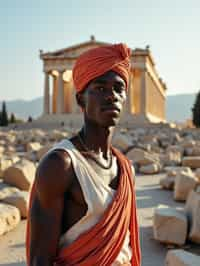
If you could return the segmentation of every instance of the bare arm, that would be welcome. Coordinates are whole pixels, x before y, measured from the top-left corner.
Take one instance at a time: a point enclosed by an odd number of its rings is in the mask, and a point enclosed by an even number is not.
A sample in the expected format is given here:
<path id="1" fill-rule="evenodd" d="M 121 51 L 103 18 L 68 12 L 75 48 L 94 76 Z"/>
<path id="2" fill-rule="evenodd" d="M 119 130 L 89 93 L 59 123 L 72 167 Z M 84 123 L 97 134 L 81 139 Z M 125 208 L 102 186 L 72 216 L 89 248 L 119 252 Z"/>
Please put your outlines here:
<path id="1" fill-rule="evenodd" d="M 61 232 L 62 218 L 64 202 L 64 193 L 69 189 L 71 182 L 70 174 L 71 161 L 67 153 L 60 151 L 53 151 L 41 162 L 38 168 L 36 176 L 36 194 L 32 204 L 30 222 L 31 241 L 30 246 L 30 266 L 53 266 L 53 262 L 57 252 L 59 239 Z"/>

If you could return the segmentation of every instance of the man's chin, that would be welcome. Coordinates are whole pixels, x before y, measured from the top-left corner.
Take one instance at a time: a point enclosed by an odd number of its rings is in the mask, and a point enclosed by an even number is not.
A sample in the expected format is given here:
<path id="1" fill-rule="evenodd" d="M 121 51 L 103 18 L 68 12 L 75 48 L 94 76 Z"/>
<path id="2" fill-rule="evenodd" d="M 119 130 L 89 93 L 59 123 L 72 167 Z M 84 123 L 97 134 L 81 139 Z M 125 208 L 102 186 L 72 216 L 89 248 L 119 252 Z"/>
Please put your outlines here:
<path id="1" fill-rule="evenodd" d="M 106 127 L 114 127 L 118 125 L 120 118 L 118 118 L 114 117 L 116 118 L 111 118 L 107 120 L 104 120 L 102 123 L 103 126 Z"/>

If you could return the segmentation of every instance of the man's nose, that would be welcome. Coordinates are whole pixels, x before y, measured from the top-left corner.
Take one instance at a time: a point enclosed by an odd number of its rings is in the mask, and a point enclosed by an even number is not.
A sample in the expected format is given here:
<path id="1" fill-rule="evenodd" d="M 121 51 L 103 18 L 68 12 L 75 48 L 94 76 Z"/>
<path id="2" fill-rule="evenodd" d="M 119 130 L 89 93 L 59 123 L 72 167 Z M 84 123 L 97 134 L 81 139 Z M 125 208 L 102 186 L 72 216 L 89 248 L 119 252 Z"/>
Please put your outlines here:
<path id="1" fill-rule="evenodd" d="M 117 100 L 117 93 L 113 90 L 115 89 L 110 89 L 108 92 L 108 93 L 105 98 L 106 98 L 106 100 L 114 101 Z"/>

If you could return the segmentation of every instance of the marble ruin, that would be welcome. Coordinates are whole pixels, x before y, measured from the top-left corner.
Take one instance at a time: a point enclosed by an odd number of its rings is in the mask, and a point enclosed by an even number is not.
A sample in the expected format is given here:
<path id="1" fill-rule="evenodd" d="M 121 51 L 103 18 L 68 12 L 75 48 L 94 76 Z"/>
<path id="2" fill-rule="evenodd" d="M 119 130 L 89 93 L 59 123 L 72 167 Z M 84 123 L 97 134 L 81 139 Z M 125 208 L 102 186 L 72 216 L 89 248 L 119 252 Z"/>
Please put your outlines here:
<path id="1" fill-rule="evenodd" d="M 89 41 L 59 50 L 52 52 L 46 52 L 40 51 L 40 57 L 43 62 L 44 80 L 44 98 L 43 113 L 40 119 L 47 121 L 60 117 L 64 117 L 63 114 L 75 114 L 81 114 L 80 108 L 77 106 L 75 98 L 75 91 L 73 87 L 72 74 L 73 66 L 78 56 L 83 52 L 89 49 L 101 46 L 107 44 L 107 43 L 100 42 L 95 40 L 93 35 Z M 131 62 L 130 85 L 128 99 L 124 114 L 125 118 L 128 114 L 131 119 L 133 118 L 141 122 L 149 121 L 150 122 L 165 122 L 166 85 L 159 76 L 155 68 L 155 64 L 152 55 L 148 46 L 144 49 L 137 49 L 132 50 Z"/>

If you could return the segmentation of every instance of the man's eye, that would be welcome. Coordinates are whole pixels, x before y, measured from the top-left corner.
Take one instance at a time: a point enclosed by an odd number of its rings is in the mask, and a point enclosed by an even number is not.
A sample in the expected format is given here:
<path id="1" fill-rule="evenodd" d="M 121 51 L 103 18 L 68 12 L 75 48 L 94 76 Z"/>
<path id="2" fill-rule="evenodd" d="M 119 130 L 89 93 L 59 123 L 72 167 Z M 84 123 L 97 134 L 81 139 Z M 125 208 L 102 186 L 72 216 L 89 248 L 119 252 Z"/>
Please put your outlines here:
<path id="1" fill-rule="evenodd" d="M 105 91 L 105 88 L 103 87 L 98 87 L 98 89 L 97 87 L 98 91 L 103 92 Z"/>
<path id="2" fill-rule="evenodd" d="M 115 86 L 115 91 L 119 93 L 123 93 L 121 92 L 125 91 L 125 88 L 121 86 L 117 86 L 116 88 Z"/>

